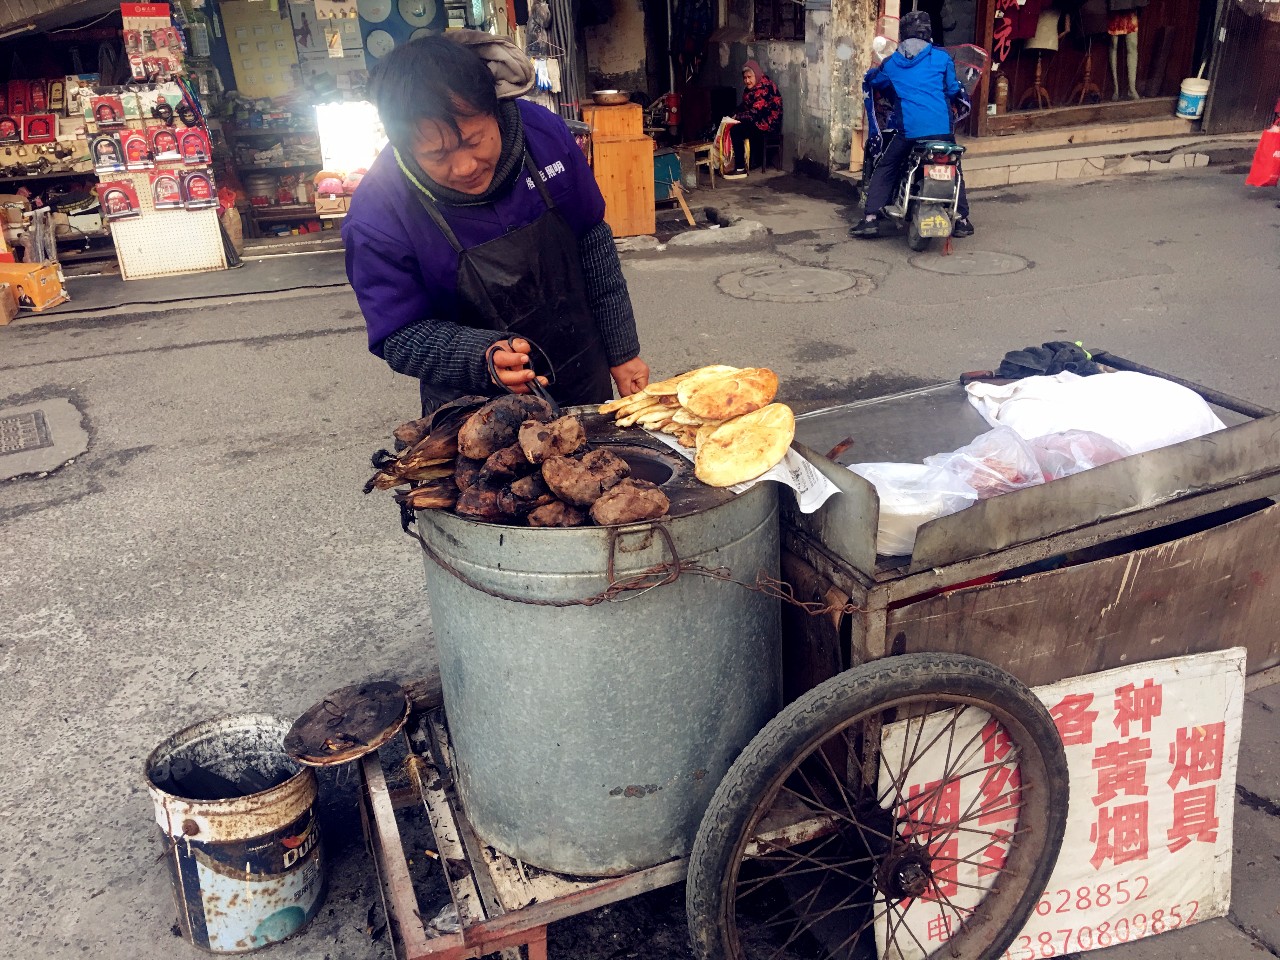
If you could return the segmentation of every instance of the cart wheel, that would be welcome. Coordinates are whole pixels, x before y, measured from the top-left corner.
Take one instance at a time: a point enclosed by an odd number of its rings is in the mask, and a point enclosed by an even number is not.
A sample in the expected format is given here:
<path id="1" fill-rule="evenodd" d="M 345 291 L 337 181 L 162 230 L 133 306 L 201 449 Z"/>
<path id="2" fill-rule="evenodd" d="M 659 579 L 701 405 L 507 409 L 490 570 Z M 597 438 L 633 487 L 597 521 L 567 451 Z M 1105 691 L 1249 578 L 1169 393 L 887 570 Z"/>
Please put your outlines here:
<path id="1" fill-rule="evenodd" d="M 1045 889 L 1062 842 L 1068 804 L 1068 773 L 1063 747 L 1050 715 L 1024 684 L 984 661 L 957 655 L 914 654 L 891 657 L 846 671 L 815 688 L 784 709 L 744 750 L 721 782 L 702 821 L 691 855 L 685 894 L 691 939 L 700 960 L 770 960 L 942 956 L 974 960 L 998 957 L 1017 936 Z"/>
<path id="2" fill-rule="evenodd" d="M 917 252 L 922 252 L 928 249 L 931 239 L 921 235 L 913 216 L 908 225 L 907 236 L 907 242 L 910 250 Z"/>

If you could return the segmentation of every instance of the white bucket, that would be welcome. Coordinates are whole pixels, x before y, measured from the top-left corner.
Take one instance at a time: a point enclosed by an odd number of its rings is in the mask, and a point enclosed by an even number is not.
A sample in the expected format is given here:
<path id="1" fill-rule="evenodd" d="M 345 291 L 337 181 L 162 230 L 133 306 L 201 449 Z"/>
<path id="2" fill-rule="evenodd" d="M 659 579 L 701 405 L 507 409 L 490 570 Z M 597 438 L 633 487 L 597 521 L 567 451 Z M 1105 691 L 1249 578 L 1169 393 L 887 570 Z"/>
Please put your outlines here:
<path id="1" fill-rule="evenodd" d="M 1175 112 L 1178 117 L 1190 120 L 1196 120 L 1202 117 L 1210 85 L 1209 81 L 1197 78 L 1187 78 L 1182 81 L 1180 93 Z"/>

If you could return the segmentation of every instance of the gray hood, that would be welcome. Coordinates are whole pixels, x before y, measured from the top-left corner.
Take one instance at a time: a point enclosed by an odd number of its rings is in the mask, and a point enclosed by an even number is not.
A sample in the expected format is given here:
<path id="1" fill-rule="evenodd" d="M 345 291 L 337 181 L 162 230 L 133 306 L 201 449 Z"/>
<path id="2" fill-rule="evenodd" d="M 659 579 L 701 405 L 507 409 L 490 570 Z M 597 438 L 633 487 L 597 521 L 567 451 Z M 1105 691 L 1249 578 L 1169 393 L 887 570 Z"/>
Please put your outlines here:
<path id="1" fill-rule="evenodd" d="M 916 38 L 910 38 L 901 42 L 898 48 L 898 52 L 901 52 L 905 58 L 912 59 L 931 45 L 928 41 Z"/>
<path id="2" fill-rule="evenodd" d="M 505 100 L 521 97 L 533 88 L 535 81 L 534 67 L 528 56 L 512 41 L 475 30 L 458 30 L 447 34 L 449 39 L 468 46 L 485 61 L 494 78 L 498 99 Z"/>

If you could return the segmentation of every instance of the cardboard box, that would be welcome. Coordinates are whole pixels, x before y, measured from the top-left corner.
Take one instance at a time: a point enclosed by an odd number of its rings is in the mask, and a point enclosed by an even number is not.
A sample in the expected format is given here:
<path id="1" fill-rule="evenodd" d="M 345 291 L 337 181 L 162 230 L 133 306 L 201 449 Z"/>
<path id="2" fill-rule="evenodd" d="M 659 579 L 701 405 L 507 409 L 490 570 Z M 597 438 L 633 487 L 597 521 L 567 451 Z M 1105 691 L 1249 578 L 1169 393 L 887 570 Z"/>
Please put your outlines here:
<path id="1" fill-rule="evenodd" d="M 315 200 L 315 206 L 317 214 L 322 217 L 344 216 L 349 210 L 349 197 L 342 195 L 316 195 Z"/>
<path id="2" fill-rule="evenodd" d="M 69 300 L 62 283 L 60 270 L 57 263 L 28 264 L 24 263 L 0 263 L 0 282 L 9 285 L 9 299 L 21 308 L 38 312 Z"/>
<path id="3" fill-rule="evenodd" d="M 0 283 L 0 326 L 10 324 L 18 315 L 18 307 L 9 283 Z"/>

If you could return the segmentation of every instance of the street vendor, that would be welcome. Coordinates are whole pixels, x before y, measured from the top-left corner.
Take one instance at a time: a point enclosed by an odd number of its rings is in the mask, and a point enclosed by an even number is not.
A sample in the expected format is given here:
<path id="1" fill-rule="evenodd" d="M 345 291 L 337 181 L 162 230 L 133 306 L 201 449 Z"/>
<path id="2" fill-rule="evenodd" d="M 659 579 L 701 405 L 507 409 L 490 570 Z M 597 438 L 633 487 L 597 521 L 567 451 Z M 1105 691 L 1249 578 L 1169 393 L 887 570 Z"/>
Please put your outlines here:
<path id="1" fill-rule="evenodd" d="M 397 371 L 420 380 L 423 414 L 463 394 L 498 394 L 505 388 L 525 393 L 533 376 L 551 378 L 549 392 L 562 404 L 600 403 L 612 399 L 614 383 L 624 397 L 648 385 L 649 369 L 641 358 L 633 311 L 611 229 L 604 221 L 604 200 L 580 148 L 561 118 L 542 107 L 518 98 L 534 85 L 533 65 L 513 43 L 480 32 L 458 30 L 445 37 L 425 37 L 396 48 L 381 61 L 372 80 L 375 102 L 389 141 L 354 194 L 342 230 L 347 272 L 367 324 L 369 349 Z"/>

